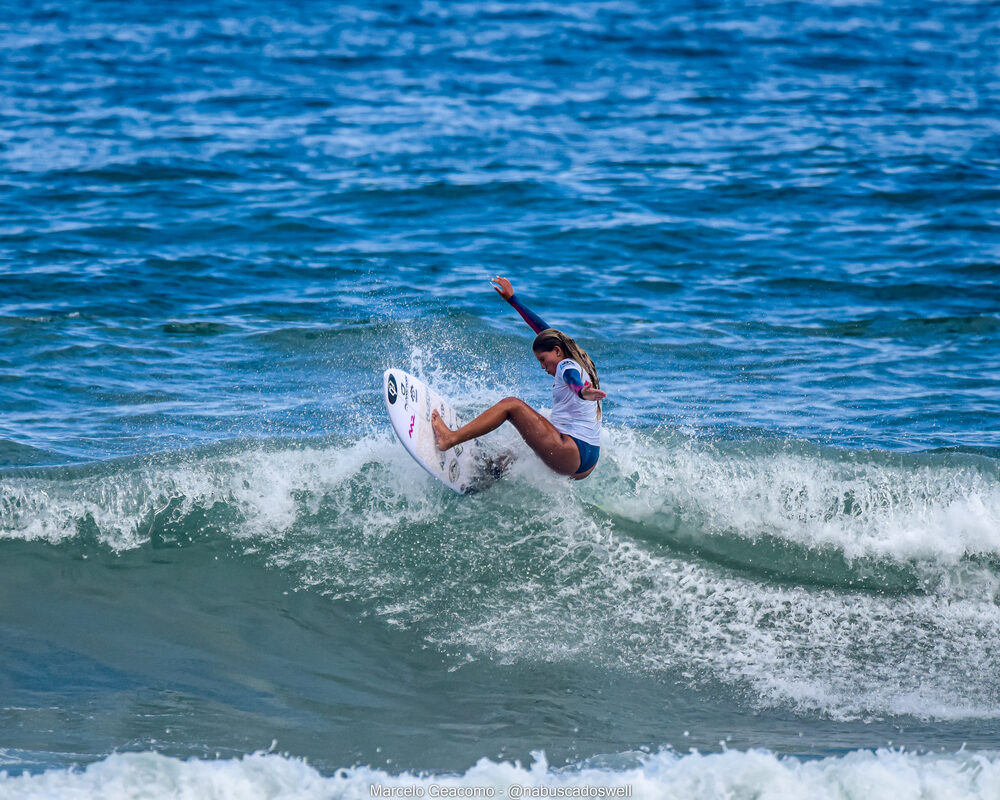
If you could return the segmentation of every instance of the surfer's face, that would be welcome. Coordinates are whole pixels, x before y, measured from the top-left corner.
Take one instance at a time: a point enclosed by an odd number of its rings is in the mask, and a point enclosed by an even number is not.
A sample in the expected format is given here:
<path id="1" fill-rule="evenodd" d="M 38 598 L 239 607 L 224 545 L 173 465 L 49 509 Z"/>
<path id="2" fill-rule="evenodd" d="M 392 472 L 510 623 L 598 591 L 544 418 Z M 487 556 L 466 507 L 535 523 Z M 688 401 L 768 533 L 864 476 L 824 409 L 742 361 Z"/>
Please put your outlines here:
<path id="1" fill-rule="evenodd" d="M 558 365 L 565 357 L 561 347 L 557 346 L 552 351 L 535 351 L 535 355 L 543 369 L 549 374 L 554 376 Z"/>

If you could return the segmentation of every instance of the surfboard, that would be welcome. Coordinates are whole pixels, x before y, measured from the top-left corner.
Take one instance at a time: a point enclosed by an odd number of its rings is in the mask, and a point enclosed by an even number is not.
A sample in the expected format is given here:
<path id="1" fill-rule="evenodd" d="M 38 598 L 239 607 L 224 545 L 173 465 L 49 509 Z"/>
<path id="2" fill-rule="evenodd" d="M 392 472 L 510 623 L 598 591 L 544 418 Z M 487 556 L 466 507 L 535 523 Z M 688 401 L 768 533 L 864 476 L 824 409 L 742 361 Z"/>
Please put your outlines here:
<path id="1" fill-rule="evenodd" d="M 437 450 L 431 420 L 431 411 L 436 409 L 449 428 L 455 429 L 463 424 L 448 401 L 411 374 L 399 369 L 387 369 L 384 374 L 384 389 L 383 396 L 393 429 L 407 451 L 417 463 L 431 475 L 459 494 L 468 494 L 483 489 L 496 479 L 487 464 L 487 455 L 480 442 L 473 440 L 456 446 L 445 452 Z"/>

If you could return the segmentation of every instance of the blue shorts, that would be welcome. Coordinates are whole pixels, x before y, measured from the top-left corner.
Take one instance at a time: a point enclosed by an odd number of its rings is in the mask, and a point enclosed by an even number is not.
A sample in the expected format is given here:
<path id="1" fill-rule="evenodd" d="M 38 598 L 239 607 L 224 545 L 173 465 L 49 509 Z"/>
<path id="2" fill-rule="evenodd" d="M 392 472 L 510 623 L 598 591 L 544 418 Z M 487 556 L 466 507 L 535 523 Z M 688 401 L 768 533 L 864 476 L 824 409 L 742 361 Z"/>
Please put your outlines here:
<path id="1" fill-rule="evenodd" d="M 592 468 L 598 461 L 600 451 L 600 447 L 583 441 L 575 437 L 569 436 L 577 445 L 580 455 L 580 466 L 575 474 L 580 474 Z"/>

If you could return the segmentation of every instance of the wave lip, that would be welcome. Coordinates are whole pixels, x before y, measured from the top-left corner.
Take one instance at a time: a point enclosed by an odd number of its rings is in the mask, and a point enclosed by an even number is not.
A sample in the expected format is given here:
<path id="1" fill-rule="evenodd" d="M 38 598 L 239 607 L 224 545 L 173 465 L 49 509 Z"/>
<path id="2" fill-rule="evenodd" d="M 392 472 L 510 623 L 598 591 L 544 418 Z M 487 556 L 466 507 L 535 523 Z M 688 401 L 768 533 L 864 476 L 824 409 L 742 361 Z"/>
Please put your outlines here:
<path id="1" fill-rule="evenodd" d="M 699 538 L 715 536 L 747 541 L 773 540 L 813 551 L 834 550 L 848 561 L 872 559 L 900 566 L 920 561 L 944 569 L 971 557 L 1000 558 L 1000 483 L 994 459 L 953 453 L 894 454 L 876 451 L 844 451 L 779 440 L 725 443 L 690 440 L 664 441 L 660 437 L 621 431 L 615 458 L 617 470 L 630 487 L 627 493 L 610 493 L 602 486 L 601 507 L 639 523 L 656 523 L 679 529 L 696 527 Z"/>
<path id="2" fill-rule="evenodd" d="M 1000 789 L 1000 753 L 917 754 L 894 750 L 854 751 L 845 755 L 809 760 L 756 750 L 682 755 L 669 751 L 623 759 L 639 763 L 621 768 L 579 766 L 550 768 L 543 752 L 535 752 L 533 764 L 495 762 L 484 757 L 464 773 L 390 773 L 365 766 L 346 768 L 326 777 L 301 759 L 260 752 L 232 760 L 180 760 L 153 752 L 114 754 L 83 769 L 51 770 L 37 775 L 0 773 L 0 799 L 39 800 L 55 797 L 118 799 L 211 797 L 215 800 L 299 798 L 303 800 L 369 800 L 373 797 L 485 797 L 489 798 L 628 797 L 637 800 L 672 798 L 810 798 L 814 800 L 898 800 L 911 797 L 926 800 L 973 800 L 996 797 Z"/>

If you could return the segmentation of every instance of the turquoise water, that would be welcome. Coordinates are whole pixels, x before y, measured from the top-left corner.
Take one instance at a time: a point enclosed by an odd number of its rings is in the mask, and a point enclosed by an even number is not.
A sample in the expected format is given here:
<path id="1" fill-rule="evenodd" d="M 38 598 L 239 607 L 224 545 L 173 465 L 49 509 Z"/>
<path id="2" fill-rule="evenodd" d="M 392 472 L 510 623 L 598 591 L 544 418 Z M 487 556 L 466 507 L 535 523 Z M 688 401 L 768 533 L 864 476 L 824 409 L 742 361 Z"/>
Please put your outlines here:
<path id="1" fill-rule="evenodd" d="M 992 3 L 417 3 L 343 5 L 264 2 L 117 4 L 70 0 L 10 9 L 0 24 L 0 626 L 0 796 L 159 796 L 239 796 L 368 797 L 371 783 L 483 785 L 632 785 L 636 796 L 991 796 L 1000 759 L 1000 471 L 1000 288 L 1000 13 Z M 469 417 L 507 394 L 547 409 L 551 386 L 530 353 L 531 332 L 488 284 L 503 273 L 533 309 L 589 349 L 608 394 L 601 462 L 589 480 L 572 484 L 548 472 L 508 430 L 486 440 L 521 457 L 489 492 L 460 498 L 413 468 L 384 416 L 380 376 L 391 365 L 419 374 Z"/>

